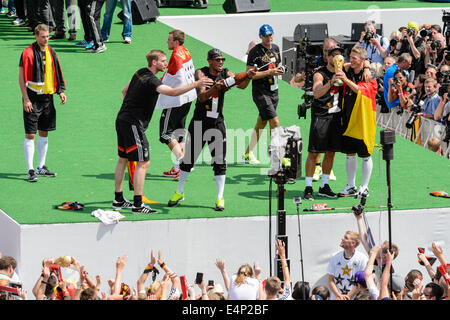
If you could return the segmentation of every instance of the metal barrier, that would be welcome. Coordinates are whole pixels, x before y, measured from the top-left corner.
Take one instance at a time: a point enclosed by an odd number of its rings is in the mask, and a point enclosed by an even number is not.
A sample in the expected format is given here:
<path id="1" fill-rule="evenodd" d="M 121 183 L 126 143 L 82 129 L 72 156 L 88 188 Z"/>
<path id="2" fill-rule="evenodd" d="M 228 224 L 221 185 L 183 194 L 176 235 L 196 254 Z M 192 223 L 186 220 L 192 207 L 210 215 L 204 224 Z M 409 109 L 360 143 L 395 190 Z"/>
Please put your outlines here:
<path id="1" fill-rule="evenodd" d="M 413 128 L 409 129 L 405 125 L 412 113 L 406 110 L 401 113 L 398 113 L 398 107 L 391 109 L 389 113 L 380 113 L 380 105 L 377 104 L 377 125 L 384 129 L 390 129 L 395 130 L 396 134 L 406 139 L 425 147 L 429 139 L 433 137 L 438 137 L 441 141 L 441 147 L 444 152 L 444 157 L 449 158 L 450 160 L 450 143 L 443 142 L 445 135 L 445 126 L 433 120 L 422 117 L 420 117 L 420 125 L 415 137 L 411 138 L 413 134 Z"/>

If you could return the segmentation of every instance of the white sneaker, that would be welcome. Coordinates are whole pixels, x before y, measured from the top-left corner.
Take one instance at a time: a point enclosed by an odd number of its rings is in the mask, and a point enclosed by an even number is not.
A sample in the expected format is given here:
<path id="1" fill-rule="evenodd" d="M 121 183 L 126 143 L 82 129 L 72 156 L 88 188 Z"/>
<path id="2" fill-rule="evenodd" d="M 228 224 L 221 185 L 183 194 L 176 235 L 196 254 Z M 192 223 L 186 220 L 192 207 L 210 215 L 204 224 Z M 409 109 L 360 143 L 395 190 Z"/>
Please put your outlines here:
<path id="1" fill-rule="evenodd" d="M 124 44 L 131 44 L 131 37 L 124 37 Z"/>
<path id="2" fill-rule="evenodd" d="M 332 169 L 329 176 L 329 180 L 335 181 L 336 179 L 336 175 L 335 177 L 334 173 Z"/>
<path id="3" fill-rule="evenodd" d="M 357 195 L 358 192 L 355 186 L 351 186 L 347 185 L 346 186 L 339 194 L 338 192 L 338 197 L 344 197 L 353 196 Z"/>
<path id="4" fill-rule="evenodd" d="M 24 20 L 20 18 L 16 18 L 13 22 L 12 20 L 12 24 L 15 25 L 20 25 L 18 26 L 25 24 L 25 21 Z"/>
<path id="5" fill-rule="evenodd" d="M 89 50 L 88 51 L 92 53 L 98 53 L 103 52 L 107 50 L 107 47 L 103 44 L 100 45 L 96 48 L 95 49 L 93 48 Z"/>
<path id="6" fill-rule="evenodd" d="M 356 198 L 361 199 L 359 198 L 365 197 L 369 197 L 369 191 L 367 187 L 360 186 L 358 189 L 358 194 L 357 192 Z"/>

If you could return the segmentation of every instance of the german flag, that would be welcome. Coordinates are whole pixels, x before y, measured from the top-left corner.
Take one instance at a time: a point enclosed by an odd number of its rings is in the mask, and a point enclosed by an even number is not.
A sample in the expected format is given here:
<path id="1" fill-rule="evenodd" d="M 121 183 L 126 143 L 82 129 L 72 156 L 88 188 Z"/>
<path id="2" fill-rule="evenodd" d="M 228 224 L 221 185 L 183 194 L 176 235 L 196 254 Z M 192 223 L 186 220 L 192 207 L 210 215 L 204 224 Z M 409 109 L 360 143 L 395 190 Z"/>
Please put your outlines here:
<path id="1" fill-rule="evenodd" d="M 372 155 L 375 143 L 376 125 L 376 100 L 375 98 L 377 90 L 377 83 L 375 78 L 368 82 L 362 81 L 358 83 L 358 91 L 357 96 L 349 122 L 348 126 L 343 135 L 364 141 L 365 144 L 370 155 Z"/>

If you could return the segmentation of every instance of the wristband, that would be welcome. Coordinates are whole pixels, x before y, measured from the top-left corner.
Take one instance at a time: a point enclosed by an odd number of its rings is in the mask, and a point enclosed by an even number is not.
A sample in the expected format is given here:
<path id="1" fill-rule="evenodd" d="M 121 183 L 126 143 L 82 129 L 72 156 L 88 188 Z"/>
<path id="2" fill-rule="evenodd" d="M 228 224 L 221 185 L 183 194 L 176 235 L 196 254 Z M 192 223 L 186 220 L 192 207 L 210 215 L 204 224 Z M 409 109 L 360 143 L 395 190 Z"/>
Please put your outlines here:
<path id="1" fill-rule="evenodd" d="M 143 273 L 146 273 L 144 274 L 151 272 L 153 270 L 153 266 L 150 262 L 146 267 Z"/>
<path id="2" fill-rule="evenodd" d="M 165 265 L 164 261 L 161 265 L 160 263 L 160 267 L 163 269 L 167 268 L 166 267 L 166 263 Z"/>
<path id="3" fill-rule="evenodd" d="M 398 94 L 399 96 L 403 96 L 403 92 L 399 92 Z"/>
<path id="4" fill-rule="evenodd" d="M 392 264 L 392 261 L 386 261 L 385 264 Z"/>
<path id="5" fill-rule="evenodd" d="M 426 117 L 427 114 L 425 113 L 423 113 L 423 117 Z"/>
<path id="6" fill-rule="evenodd" d="M 282 265 L 282 268 L 287 268 L 287 265 Z"/>
<path id="7" fill-rule="evenodd" d="M 380 45 L 378 45 L 377 48 L 380 49 L 383 47 Z"/>

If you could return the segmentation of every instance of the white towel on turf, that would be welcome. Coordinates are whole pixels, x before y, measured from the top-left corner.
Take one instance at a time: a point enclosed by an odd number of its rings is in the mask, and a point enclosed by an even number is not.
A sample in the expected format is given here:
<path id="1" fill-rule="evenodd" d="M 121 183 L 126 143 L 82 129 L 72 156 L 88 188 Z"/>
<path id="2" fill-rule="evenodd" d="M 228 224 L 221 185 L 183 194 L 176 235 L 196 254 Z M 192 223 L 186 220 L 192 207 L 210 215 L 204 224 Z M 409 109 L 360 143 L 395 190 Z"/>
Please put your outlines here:
<path id="1" fill-rule="evenodd" d="M 116 211 L 108 211 L 100 209 L 97 209 L 91 213 L 91 215 L 99 219 L 106 225 L 116 224 L 122 219 L 126 217 Z"/>

